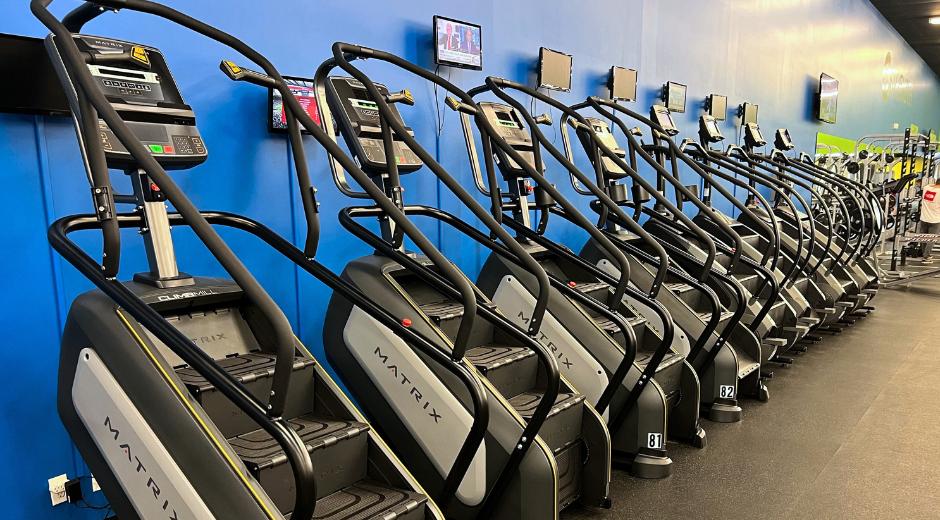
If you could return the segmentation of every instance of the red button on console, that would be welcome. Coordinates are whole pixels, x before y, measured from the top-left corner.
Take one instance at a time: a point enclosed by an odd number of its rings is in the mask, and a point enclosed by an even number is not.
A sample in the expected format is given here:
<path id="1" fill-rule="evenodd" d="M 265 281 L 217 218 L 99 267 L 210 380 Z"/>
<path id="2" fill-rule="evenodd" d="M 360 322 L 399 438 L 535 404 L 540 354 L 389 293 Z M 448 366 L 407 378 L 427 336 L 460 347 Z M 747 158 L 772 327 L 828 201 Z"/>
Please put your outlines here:
<path id="1" fill-rule="evenodd" d="M 164 145 L 163 149 L 165 154 L 170 154 L 174 153 L 174 148 L 171 146 Z"/>

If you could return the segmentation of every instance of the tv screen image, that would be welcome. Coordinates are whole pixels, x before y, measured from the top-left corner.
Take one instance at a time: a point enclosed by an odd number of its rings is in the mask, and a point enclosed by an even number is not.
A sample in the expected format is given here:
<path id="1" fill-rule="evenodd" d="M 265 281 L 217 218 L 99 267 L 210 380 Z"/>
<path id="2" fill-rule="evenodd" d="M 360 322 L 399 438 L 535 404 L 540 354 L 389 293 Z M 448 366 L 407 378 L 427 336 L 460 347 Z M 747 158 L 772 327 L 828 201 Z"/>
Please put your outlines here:
<path id="1" fill-rule="evenodd" d="M 726 119 L 727 111 L 727 97 L 723 95 L 711 94 L 709 97 L 708 108 L 708 114 L 718 121 L 723 121 Z"/>
<path id="2" fill-rule="evenodd" d="M 539 87 L 555 90 L 569 91 L 571 86 L 572 56 L 567 54 L 542 47 L 540 53 L 538 76 Z"/>
<path id="3" fill-rule="evenodd" d="M 611 68 L 609 86 L 611 99 L 615 100 L 632 101 L 636 101 L 637 85 L 637 70 L 614 66 Z"/>
<path id="4" fill-rule="evenodd" d="M 668 82 L 666 85 L 666 92 L 665 99 L 667 108 L 672 112 L 681 113 L 685 113 L 686 103 L 686 97 L 687 89 L 686 85 L 673 82 Z"/>
<path id="5" fill-rule="evenodd" d="M 482 49 L 481 26 L 473 24 L 439 16 L 434 16 L 433 20 L 435 39 L 435 62 L 440 65 L 481 70 L 482 66 Z"/>
<path id="6" fill-rule="evenodd" d="M 758 117 L 758 110 L 759 106 L 755 104 L 749 103 L 744 103 L 743 106 L 743 115 L 742 113 L 743 124 L 753 123 L 757 123 Z"/>
<path id="7" fill-rule="evenodd" d="M 823 72 L 820 77 L 819 83 L 818 106 L 818 119 L 824 122 L 834 124 L 837 120 L 837 111 L 839 88 L 839 81 Z"/>
<path id="8" fill-rule="evenodd" d="M 290 90 L 310 117 L 319 125 L 320 119 L 315 91 L 312 79 L 306 78 L 285 76 L 284 78 Z M 283 105 L 283 98 L 277 89 L 269 89 L 270 119 L 269 130 L 274 131 L 287 131 L 287 120 Z"/>

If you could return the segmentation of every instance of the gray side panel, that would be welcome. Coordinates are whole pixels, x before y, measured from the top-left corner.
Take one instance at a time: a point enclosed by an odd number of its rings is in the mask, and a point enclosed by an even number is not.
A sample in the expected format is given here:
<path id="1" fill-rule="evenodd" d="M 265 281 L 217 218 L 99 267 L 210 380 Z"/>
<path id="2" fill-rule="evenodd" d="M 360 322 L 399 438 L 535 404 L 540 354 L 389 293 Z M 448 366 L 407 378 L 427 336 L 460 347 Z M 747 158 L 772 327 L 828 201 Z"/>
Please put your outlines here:
<path id="1" fill-rule="evenodd" d="M 77 412 L 141 518 L 168 518 L 210 519 L 214 517 L 177 464 L 93 349 L 87 348 L 81 352 L 72 387 L 72 399 Z"/>

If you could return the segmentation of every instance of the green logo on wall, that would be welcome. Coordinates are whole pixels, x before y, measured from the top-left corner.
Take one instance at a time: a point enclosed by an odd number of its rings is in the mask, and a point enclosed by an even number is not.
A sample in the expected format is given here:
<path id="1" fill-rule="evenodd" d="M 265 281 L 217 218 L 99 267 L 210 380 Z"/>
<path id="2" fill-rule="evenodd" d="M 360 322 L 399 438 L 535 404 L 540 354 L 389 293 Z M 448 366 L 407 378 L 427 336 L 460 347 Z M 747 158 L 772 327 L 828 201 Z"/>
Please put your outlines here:
<path id="1" fill-rule="evenodd" d="M 904 75 L 901 71 L 893 67 L 891 51 L 886 53 L 882 74 L 882 95 L 883 101 L 887 101 L 893 97 L 898 101 L 911 106 L 913 99 L 913 84 Z"/>

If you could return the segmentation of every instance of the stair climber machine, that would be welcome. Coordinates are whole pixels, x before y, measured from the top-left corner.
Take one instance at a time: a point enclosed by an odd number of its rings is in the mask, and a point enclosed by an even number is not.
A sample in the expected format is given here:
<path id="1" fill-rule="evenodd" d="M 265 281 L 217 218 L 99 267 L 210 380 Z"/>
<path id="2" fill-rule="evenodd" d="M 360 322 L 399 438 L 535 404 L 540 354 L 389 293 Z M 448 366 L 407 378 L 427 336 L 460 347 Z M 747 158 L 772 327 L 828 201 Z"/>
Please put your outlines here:
<path id="1" fill-rule="evenodd" d="M 549 301 L 554 327 L 552 335 L 544 338 L 562 352 L 575 336 L 586 350 L 563 355 L 569 362 L 562 369 L 577 388 L 590 388 L 599 409 L 608 413 L 615 454 L 619 461 L 629 462 L 634 475 L 650 478 L 668 475 L 668 464 L 661 437 L 650 429 L 653 418 L 668 424 L 668 437 L 703 448 L 706 436 L 697 419 L 702 408 L 713 418 L 726 421 L 740 420 L 740 410 L 734 397 L 736 379 L 734 371 L 724 375 L 727 397 L 718 399 L 717 392 L 708 392 L 708 400 L 702 399 L 698 376 L 686 357 L 701 345 L 697 340 L 693 347 L 686 333 L 675 327 L 667 307 L 657 300 L 669 263 L 663 250 L 651 254 L 658 259 L 652 286 L 640 290 L 632 280 L 631 262 L 621 249 L 570 203 L 546 177 L 542 153 L 547 150 L 567 170 L 590 184 L 590 180 L 563 156 L 537 128 L 548 121 L 548 115 L 534 117 L 505 90 L 511 89 L 547 102 L 550 98 L 518 83 L 492 77 L 482 86 L 470 91 L 472 97 L 491 91 L 503 103 L 479 102 L 475 115 L 478 127 L 487 129 L 480 135 L 486 172 L 481 169 L 469 123 L 470 113 L 462 114 L 466 143 L 478 189 L 490 197 L 493 214 L 513 231 L 557 283 L 556 297 Z M 524 321 L 532 308 L 533 281 L 506 259 L 491 254 L 480 274 L 478 285 L 515 319 Z M 544 235 L 553 214 L 585 230 L 612 259 L 609 270 L 587 261 L 568 248 L 549 239 Z M 619 344 L 634 342 L 636 359 L 628 366 L 618 365 L 618 357 L 610 352 L 610 339 Z M 631 324 L 627 336 L 608 313 L 599 312 L 597 302 Z M 612 212 L 620 209 L 591 183 Z M 641 239 L 649 241 L 654 250 L 658 244 L 639 229 Z M 529 214 L 535 210 L 539 221 L 533 226 Z M 497 176 L 497 167 L 506 187 L 505 192 Z M 558 102 L 551 102 L 554 108 L 567 108 Z M 597 330 L 607 333 L 597 338 Z"/>
<path id="2" fill-rule="evenodd" d="M 786 350 L 797 346 L 820 320 L 813 313 L 810 303 L 787 282 L 793 270 L 784 272 L 781 262 L 780 231 L 775 217 L 767 220 L 751 219 L 746 226 L 719 212 L 711 203 L 713 189 L 728 200 L 744 215 L 750 215 L 757 204 L 768 205 L 756 189 L 705 163 L 699 163 L 683 152 L 685 145 L 677 146 L 670 137 L 678 133 L 667 107 L 652 106 L 650 119 L 610 101 L 596 98 L 589 100 L 603 116 L 613 116 L 612 109 L 628 116 L 649 127 L 653 135 L 653 144 L 641 144 L 634 136 L 639 130 L 628 132 L 625 124 L 614 119 L 628 140 L 631 162 L 636 153 L 657 170 L 657 191 L 662 192 L 666 182 L 672 184 L 676 194 L 676 207 L 681 210 L 684 202 L 690 202 L 699 210 L 692 220 L 713 235 L 717 241 L 720 264 L 743 289 L 749 309 L 745 321 L 762 342 L 762 363 L 771 360 L 787 363 L 790 359 L 781 355 Z M 666 238 L 677 233 L 689 237 L 689 232 L 661 217 L 655 208 L 645 210 L 653 217 L 646 224 Z M 747 202 L 743 204 L 715 180 L 715 176 L 749 192 Z M 702 196 L 698 196 L 699 184 L 683 187 L 679 180 L 680 166 L 699 176 Z M 724 226 L 730 226 L 739 237 L 740 241 L 730 241 Z M 741 253 L 741 261 L 732 265 L 731 261 L 737 251 Z M 718 130 L 712 119 L 707 128 Z"/>
<path id="3" fill-rule="evenodd" d="M 784 237 L 783 244 L 797 256 L 799 237 L 804 234 L 813 242 L 824 247 L 809 246 L 807 261 L 815 261 L 813 278 L 820 289 L 826 292 L 836 311 L 829 319 L 823 320 L 823 331 L 836 332 L 870 310 L 866 304 L 877 290 L 871 284 L 877 284 L 875 275 L 858 266 L 859 259 L 866 256 L 865 250 L 874 246 L 878 239 L 873 237 L 875 228 L 864 229 L 859 223 L 873 220 L 873 214 L 866 218 L 864 214 L 869 203 L 855 195 L 854 188 L 849 183 L 829 178 L 788 159 L 779 147 L 772 155 L 773 159 L 755 153 L 753 149 L 766 144 L 757 122 L 744 125 L 745 147 L 731 146 L 726 154 L 711 154 L 721 160 L 722 164 L 746 169 L 750 176 L 784 191 L 787 196 L 778 200 L 788 204 L 777 204 L 775 211 L 783 224 Z M 782 129 L 777 132 L 776 146 L 788 149 L 794 147 L 787 131 Z M 816 204 L 810 205 L 796 188 L 802 188 Z M 798 201 L 802 211 L 791 201 L 790 196 Z M 815 256 L 817 248 L 822 252 Z M 832 182 L 841 182 L 837 187 Z"/>
<path id="4" fill-rule="evenodd" d="M 32 11 L 52 33 L 45 42 L 70 102 L 96 213 L 60 218 L 47 233 L 53 247 L 98 288 L 77 297 L 70 308 L 62 340 L 57 405 L 64 425 L 110 501 L 111 508 L 123 519 L 189 518 L 194 519 L 358 519 L 373 518 L 420 519 L 445 518 L 415 480 L 294 335 L 285 316 L 218 235 L 213 224 L 249 231 L 289 257 L 298 258 L 337 292 L 343 292 L 405 338 L 419 337 L 312 259 L 317 239 L 315 231 L 308 239 L 309 256 L 258 223 L 235 214 L 199 212 L 166 172 L 190 169 L 206 161 L 208 152 L 192 111 L 180 93 L 163 54 L 153 46 L 79 33 L 83 25 L 107 10 L 129 9 L 158 15 L 248 55 L 272 77 L 271 84 L 283 93 L 289 113 L 303 112 L 272 64 L 239 40 L 162 5 L 139 0 L 82 4 L 60 21 L 48 11 L 49 0 L 33 0 Z M 193 277 L 178 270 L 170 227 L 189 226 L 232 279 Z M 144 240 L 150 269 L 125 282 L 118 281 L 122 228 L 136 228 Z M 81 230 L 101 231 L 104 251 L 100 262 L 83 251 L 68 235 Z M 120 170 L 130 177 L 133 194 L 115 193 L 110 170 Z M 118 213 L 115 204 L 133 204 L 132 212 Z M 176 209 L 168 214 L 167 201 Z"/>
<path id="5" fill-rule="evenodd" d="M 775 344 L 762 348 L 761 340 L 743 320 L 746 311 L 747 292 L 726 273 L 726 267 L 734 265 L 730 256 L 716 256 L 729 262 L 725 266 L 698 261 L 688 253 L 693 248 L 678 245 L 669 240 L 663 240 L 661 245 L 690 270 L 674 267 L 677 272 L 666 284 L 669 290 L 668 308 L 679 326 L 693 336 L 699 335 L 712 320 L 717 320 L 718 328 L 701 338 L 705 346 L 697 356 L 690 356 L 692 363 L 704 381 L 721 397 L 726 394 L 721 387 L 712 385 L 714 378 L 710 371 L 729 370 L 736 376 L 740 390 L 737 395 L 755 397 L 766 402 L 770 395 L 762 379 L 761 365 L 767 362 L 773 354 Z M 649 193 L 658 193 L 657 201 L 663 209 L 674 214 L 682 214 L 681 206 L 674 205 L 658 190 L 649 185 L 636 171 L 636 155 L 628 165 L 626 151 L 620 147 L 611 128 L 605 120 L 594 117 L 584 117 L 583 122 L 567 118 L 562 119 L 562 136 L 568 156 L 572 155 L 568 126 L 576 128 L 576 134 L 595 170 L 597 181 L 621 206 L 634 208 L 633 227 L 640 214 L 640 206 L 652 198 Z M 636 236 L 624 229 L 618 216 L 600 212 L 598 225 L 621 244 L 634 250 L 634 258 L 640 258 L 642 246 L 636 245 Z M 628 130 L 612 111 L 625 110 L 647 124 L 652 123 L 608 99 L 590 98 L 585 102 L 572 106 L 572 110 L 591 108 L 617 124 L 631 138 L 638 129 Z M 717 237 L 735 237 L 728 231 L 713 225 L 715 235 L 704 234 L 701 227 L 696 239 L 708 247 L 722 246 Z M 581 256 L 596 262 L 609 262 L 593 242 L 589 242 L 582 251 Z M 709 285 L 698 284 L 692 273 L 715 279 Z M 572 178 L 573 187 L 579 194 L 591 196 L 576 179 Z M 719 312 L 710 312 L 706 305 L 709 299 L 717 299 Z M 641 274 L 649 272 L 650 264 L 636 266 Z M 627 179 L 633 180 L 633 190 L 628 190 L 622 182 Z M 721 348 L 725 343 L 731 356 L 722 356 Z M 684 187 L 693 197 L 697 186 Z M 650 164 L 659 165 L 650 157 L 645 157 Z M 683 229 L 694 231 L 698 225 L 694 225 Z M 633 194 L 634 200 L 629 200 L 629 193 Z"/>
<path id="6" fill-rule="evenodd" d="M 448 518 L 555 519 L 561 510 L 574 503 L 607 508 L 612 442 L 603 418 L 559 369 L 567 360 L 539 341 L 551 320 L 545 309 L 550 297 L 550 279 L 535 260 L 416 140 L 397 107 L 416 102 L 408 90 L 394 92 L 371 79 L 350 62 L 365 58 L 385 62 L 444 88 L 472 110 L 471 97 L 443 79 L 388 52 L 338 42 L 333 47 L 333 57 L 320 65 L 314 78 L 323 127 L 335 139 L 334 126 L 362 167 L 361 173 L 331 160 L 334 182 L 344 194 L 380 204 L 345 208 L 339 221 L 353 234 L 376 249 L 374 254 L 351 261 L 343 271 L 343 278 L 369 296 L 372 301 L 433 341 L 439 350 L 463 362 L 484 386 L 489 413 L 484 443 L 473 453 L 463 479 L 452 489 L 447 511 Z M 458 454 L 451 439 L 466 437 L 472 419 L 463 390 L 428 357 L 414 354 L 407 345 L 390 342 L 383 326 L 361 312 L 356 302 L 335 293 L 325 319 L 324 340 L 327 356 L 358 402 L 428 490 L 440 489 L 446 472 Z M 534 307 L 526 323 L 516 323 L 419 233 L 411 218 L 430 218 L 517 261 L 538 284 Z M 405 204 L 399 177 L 421 172 L 440 182 L 487 227 L 490 236 L 438 208 Z M 405 251 L 405 234 L 420 247 L 425 256 Z M 378 220 L 379 234 L 359 223 L 362 219 Z M 351 188 L 345 173 L 352 173 L 363 192 Z M 394 212 L 402 213 L 409 218 L 392 222 Z M 338 66 L 347 76 L 331 75 Z"/>

